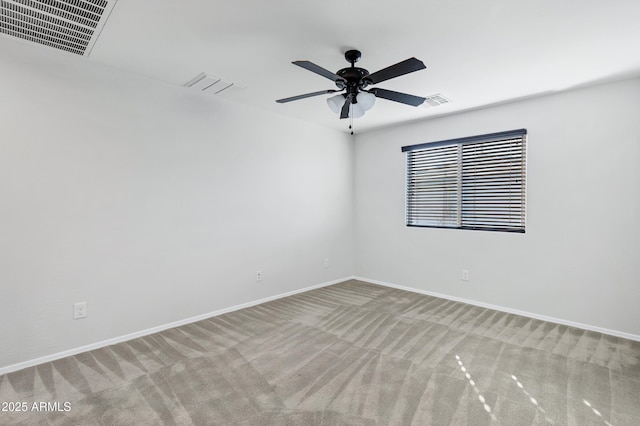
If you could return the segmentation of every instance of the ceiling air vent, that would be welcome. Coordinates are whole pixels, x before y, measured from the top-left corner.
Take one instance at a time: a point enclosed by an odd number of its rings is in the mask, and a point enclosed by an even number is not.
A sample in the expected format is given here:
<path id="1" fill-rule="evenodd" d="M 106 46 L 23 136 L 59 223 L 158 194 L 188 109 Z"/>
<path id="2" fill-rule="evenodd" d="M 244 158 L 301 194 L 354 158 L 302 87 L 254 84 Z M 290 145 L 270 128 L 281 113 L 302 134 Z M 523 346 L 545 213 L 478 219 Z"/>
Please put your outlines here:
<path id="1" fill-rule="evenodd" d="M 205 73 L 201 73 L 185 84 L 185 86 L 195 90 L 209 94 L 221 95 L 225 97 L 246 88 L 236 83 L 228 82 L 214 76 L 210 76 Z"/>
<path id="2" fill-rule="evenodd" d="M 423 105 L 425 107 L 430 107 L 439 106 L 445 104 L 451 103 L 452 101 L 441 94 L 437 94 L 426 97 L 424 102 Z"/>
<path id="3" fill-rule="evenodd" d="M 79 55 L 88 55 L 117 0 L 0 0 L 0 33 L 13 37 L 59 49 Z"/>

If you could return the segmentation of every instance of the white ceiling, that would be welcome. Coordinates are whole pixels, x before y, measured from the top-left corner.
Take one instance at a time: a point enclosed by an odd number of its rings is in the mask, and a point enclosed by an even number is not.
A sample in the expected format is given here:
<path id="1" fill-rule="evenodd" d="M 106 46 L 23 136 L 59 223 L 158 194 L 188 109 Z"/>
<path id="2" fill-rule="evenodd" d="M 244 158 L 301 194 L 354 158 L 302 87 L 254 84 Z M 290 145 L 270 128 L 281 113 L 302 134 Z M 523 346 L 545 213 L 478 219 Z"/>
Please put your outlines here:
<path id="1" fill-rule="evenodd" d="M 348 123 L 330 112 L 323 96 L 282 104 L 274 103 L 276 99 L 335 87 L 331 81 L 291 64 L 292 60 L 308 60 L 334 72 L 348 65 L 343 56 L 344 51 L 354 48 L 362 51 L 362 58 L 357 65 L 372 72 L 413 56 L 423 61 L 427 69 L 381 83 L 377 87 L 423 96 L 440 93 L 454 101 L 449 105 L 416 108 L 381 99 L 363 118 L 354 121 L 357 131 L 566 89 L 605 80 L 640 75 L 640 0 L 484 0 L 410 0 L 378 1 L 346 0 L 341 1 L 259 0 L 118 0 L 88 59 L 177 85 L 183 85 L 199 73 L 204 72 L 247 87 L 231 97 L 234 101 L 346 131 Z"/>

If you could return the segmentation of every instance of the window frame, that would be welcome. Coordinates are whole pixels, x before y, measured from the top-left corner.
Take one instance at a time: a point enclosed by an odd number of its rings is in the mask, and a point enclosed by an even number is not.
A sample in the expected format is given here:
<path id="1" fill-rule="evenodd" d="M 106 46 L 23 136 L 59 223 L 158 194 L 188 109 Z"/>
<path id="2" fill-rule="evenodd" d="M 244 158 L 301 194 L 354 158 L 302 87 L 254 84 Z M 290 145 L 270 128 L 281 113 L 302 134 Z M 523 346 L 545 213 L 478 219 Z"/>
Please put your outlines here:
<path id="1" fill-rule="evenodd" d="M 514 130 L 405 146 L 401 147 L 402 153 L 407 153 L 405 183 L 405 223 L 407 227 L 477 230 L 518 233 L 526 233 L 526 179 L 527 129 L 516 129 Z M 495 207 L 486 214 L 473 225 L 463 225 L 464 221 L 469 223 L 478 211 L 473 209 L 464 214 L 470 200 L 477 201 L 471 196 L 464 198 L 463 179 L 466 183 L 479 184 L 477 169 L 463 163 L 467 151 L 463 152 L 464 145 L 498 143 L 514 140 L 515 149 L 506 143 L 502 144 L 507 148 L 507 152 L 502 159 L 520 158 L 513 164 L 519 164 L 516 173 L 508 172 L 509 176 L 514 175 L 508 183 L 516 186 L 509 186 L 508 201 L 519 199 L 518 203 L 514 202 L 513 208 L 509 203 L 507 217 L 501 224 L 499 217 L 504 218 L 504 207 Z M 419 163 L 421 159 L 415 159 L 414 156 L 424 154 L 428 161 L 441 164 L 439 160 L 428 159 L 429 154 L 436 158 L 442 152 L 447 161 L 451 161 L 452 151 L 457 151 L 456 160 L 457 183 L 453 186 L 450 174 L 446 189 L 430 193 L 421 201 L 434 202 L 427 197 L 435 197 L 436 203 L 442 203 L 442 207 L 431 210 L 425 209 L 421 212 L 410 205 L 410 199 L 415 204 L 415 192 L 416 180 L 413 174 L 417 171 L 428 172 L 426 168 L 416 168 L 414 163 Z M 451 192 L 454 186 L 456 187 L 455 198 L 455 225 L 429 224 L 417 224 L 420 214 L 424 215 L 423 219 L 426 223 L 433 212 L 443 211 L 442 221 L 451 223 L 454 216 L 446 214 L 447 207 L 451 207 L 443 194 L 447 191 Z M 446 166 L 440 166 L 444 170 L 441 176 L 443 181 L 447 180 L 445 173 L 452 170 L 448 162 Z M 499 164 L 499 160 L 493 160 L 489 165 Z M 446 148 L 456 147 L 450 152 L 446 154 Z M 489 226 L 495 219 L 496 227 Z M 422 183 L 431 183 L 431 181 L 424 179 Z M 438 152 L 433 148 L 444 148 Z M 496 196 L 497 190 L 490 194 Z M 515 220 L 510 216 L 513 211 Z M 418 150 L 417 154 L 409 153 Z M 478 162 L 472 163 L 477 166 Z M 519 155 L 515 154 L 520 150 Z M 519 215 L 514 213 L 519 211 Z"/>

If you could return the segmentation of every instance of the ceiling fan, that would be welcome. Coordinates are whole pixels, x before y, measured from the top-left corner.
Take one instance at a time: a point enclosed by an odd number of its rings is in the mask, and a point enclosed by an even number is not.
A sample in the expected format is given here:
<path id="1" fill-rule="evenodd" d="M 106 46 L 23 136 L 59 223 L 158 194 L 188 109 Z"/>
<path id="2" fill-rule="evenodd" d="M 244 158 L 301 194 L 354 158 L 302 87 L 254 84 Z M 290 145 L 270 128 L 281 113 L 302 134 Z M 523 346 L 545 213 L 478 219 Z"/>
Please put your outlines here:
<path id="1" fill-rule="evenodd" d="M 335 83 L 337 89 L 324 90 L 276 100 L 280 104 L 315 96 L 338 92 L 345 92 L 327 99 L 328 105 L 335 113 L 339 113 L 341 119 L 361 117 L 369 109 L 373 106 L 376 97 L 414 106 L 418 106 L 424 102 L 426 98 L 379 88 L 371 88 L 366 91 L 366 87 L 400 76 L 426 68 L 423 62 L 413 57 L 370 74 L 366 69 L 355 67 L 355 63 L 361 58 L 361 52 L 357 50 L 348 50 L 345 54 L 345 59 L 352 65 L 333 73 L 309 61 L 297 61 L 291 62 L 294 64 L 331 80 Z"/>

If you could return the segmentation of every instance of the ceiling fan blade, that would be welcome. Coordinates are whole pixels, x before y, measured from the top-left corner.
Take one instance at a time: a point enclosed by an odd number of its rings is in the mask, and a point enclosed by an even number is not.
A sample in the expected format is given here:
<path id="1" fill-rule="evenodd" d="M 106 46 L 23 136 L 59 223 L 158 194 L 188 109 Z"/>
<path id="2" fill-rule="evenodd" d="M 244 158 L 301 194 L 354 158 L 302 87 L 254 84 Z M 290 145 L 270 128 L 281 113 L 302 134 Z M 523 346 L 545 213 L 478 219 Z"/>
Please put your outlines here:
<path id="1" fill-rule="evenodd" d="M 423 62 L 413 57 L 373 73 L 365 78 L 370 81 L 370 84 L 376 84 L 389 79 L 427 68 L 426 67 Z"/>
<path id="2" fill-rule="evenodd" d="M 393 91 L 388 90 L 379 88 L 374 88 L 368 91 L 373 94 L 377 97 L 401 103 L 413 106 L 418 106 L 422 104 L 426 99 L 426 98 Z"/>
<path id="3" fill-rule="evenodd" d="M 309 61 L 294 61 L 292 63 L 322 76 L 335 82 L 338 81 L 345 81 L 344 79 L 336 74 L 321 67 Z"/>
<path id="4" fill-rule="evenodd" d="M 348 94 L 345 99 L 345 101 L 341 110 L 340 117 L 340 119 L 343 119 L 348 118 L 349 114 L 350 106 L 352 102 L 353 95 L 352 94 Z"/>
<path id="5" fill-rule="evenodd" d="M 304 94 L 282 99 L 276 100 L 277 103 L 284 103 L 315 96 L 317 96 L 330 93 L 338 92 L 338 90 L 322 90 L 324 91 L 320 91 Z"/>

